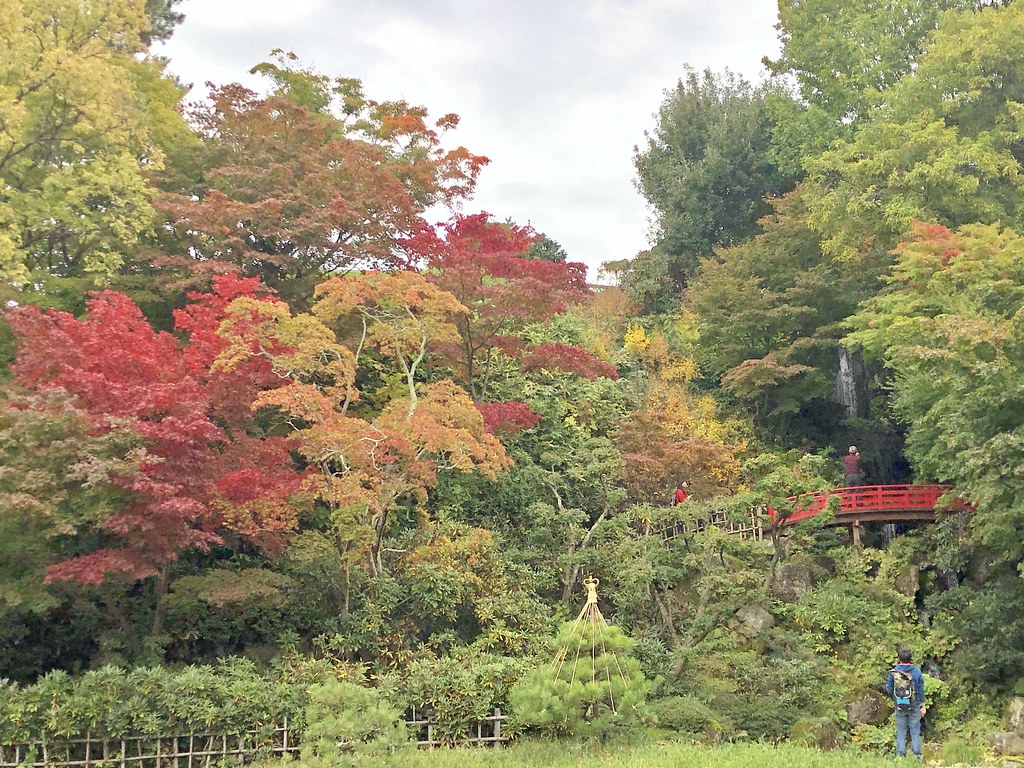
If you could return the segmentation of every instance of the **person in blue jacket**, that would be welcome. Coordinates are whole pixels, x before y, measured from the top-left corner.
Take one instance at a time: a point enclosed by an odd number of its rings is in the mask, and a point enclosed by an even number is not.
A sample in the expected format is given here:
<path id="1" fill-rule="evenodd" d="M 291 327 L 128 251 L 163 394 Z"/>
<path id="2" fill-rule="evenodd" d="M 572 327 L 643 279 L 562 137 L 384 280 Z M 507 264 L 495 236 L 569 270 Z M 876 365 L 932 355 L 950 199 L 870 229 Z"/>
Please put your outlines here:
<path id="1" fill-rule="evenodd" d="M 896 746 L 898 756 L 906 756 L 907 736 L 909 732 L 911 751 L 918 760 L 922 760 L 921 731 L 921 720 L 927 711 L 926 707 L 923 676 L 919 668 L 912 664 L 912 652 L 907 647 L 898 650 L 898 662 L 889 672 L 886 684 L 886 691 L 894 701 L 897 731 Z"/>

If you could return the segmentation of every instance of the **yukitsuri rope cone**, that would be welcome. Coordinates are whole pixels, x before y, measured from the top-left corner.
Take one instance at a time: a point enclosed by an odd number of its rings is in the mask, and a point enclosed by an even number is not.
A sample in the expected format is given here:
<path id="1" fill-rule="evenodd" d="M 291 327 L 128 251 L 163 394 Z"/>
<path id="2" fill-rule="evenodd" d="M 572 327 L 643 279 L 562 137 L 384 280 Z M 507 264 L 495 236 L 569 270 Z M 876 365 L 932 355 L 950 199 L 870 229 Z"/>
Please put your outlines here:
<path id="1" fill-rule="evenodd" d="M 642 727 L 646 716 L 645 700 L 651 686 L 644 676 L 636 659 L 630 656 L 634 642 L 617 627 L 608 625 L 598 606 L 598 579 L 588 578 L 583 583 L 586 589 L 586 602 L 575 622 L 566 622 L 558 633 L 555 644 L 557 650 L 551 663 L 534 668 L 509 693 L 516 727 L 534 730 L 553 735 L 587 738 L 604 738 L 631 728 Z"/>
<path id="2" fill-rule="evenodd" d="M 599 608 L 597 591 L 600 581 L 594 577 L 582 580 L 587 592 L 586 602 L 572 627 L 571 636 L 574 642 L 563 645 L 557 652 L 552 664 L 553 678 L 558 679 L 570 654 L 573 655 L 573 667 L 569 682 L 570 686 L 578 680 L 586 683 L 586 668 L 589 667 L 590 681 L 596 689 L 601 677 L 599 667 L 604 666 L 604 676 L 607 682 L 608 705 L 613 714 L 617 712 L 612 682 L 612 662 L 618 676 L 623 684 L 627 683 L 617 651 L 614 647 L 609 654 L 606 642 L 609 627 Z M 584 676 L 578 677 L 580 670 L 580 657 L 587 645 L 588 635 L 590 648 L 589 664 L 583 666 Z M 599 665 L 599 658 L 605 663 Z"/>

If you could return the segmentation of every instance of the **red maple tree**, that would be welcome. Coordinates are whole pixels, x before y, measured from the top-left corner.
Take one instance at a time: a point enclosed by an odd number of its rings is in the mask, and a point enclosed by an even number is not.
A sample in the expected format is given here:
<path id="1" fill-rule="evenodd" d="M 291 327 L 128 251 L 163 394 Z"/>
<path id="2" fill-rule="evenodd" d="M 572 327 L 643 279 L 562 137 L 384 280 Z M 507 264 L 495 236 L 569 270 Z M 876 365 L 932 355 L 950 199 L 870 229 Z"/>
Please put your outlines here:
<path id="1" fill-rule="evenodd" d="M 559 343 L 541 343 L 531 349 L 528 355 L 522 360 L 522 369 L 527 370 L 556 370 L 575 374 L 592 381 L 600 377 L 618 380 L 617 367 L 613 364 L 605 362 L 580 347 Z"/>
<path id="2" fill-rule="evenodd" d="M 535 427 L 542 417 L 533 411 L 523 401 L 512 401 L 483 403 L 476 403 L 477 408 L 483 417 L 485 430 L 490 433 L 506 436 L 511 436 L 523 430 Z"/>
<path id="3" fill-rule="evenodd" d="M 289 499 L 299 490 L 301 478 L 291 464 L 289 443 L 281 438 L 252 436 L 247 429 L 248 409 L 216 400 L 228 394 L 250 402 L 256 393 L 252 386 L 232 393 L 232 382 L 210 369 L 211 355 L 222 342 L 208 332 L 219 325 L 228 302 L 239 295 L 252 294 L 257 284 L 229 279 L 218 282 L 212 293 L 193 296 L 195 303 L 178 314 L 181 329 L 189 332 L 195 343 L 185 346 L 171 333 L 155 331 L 129 297 L 107 290 L 91 298 L 85 318 L 32 306 L 14 309 L 6 315 L 20 342 L 14 373 L 18 385 L 44 391 L 63 390 L 77 408 L 89 416 L 95 434 L 128 429 L 139 436 L 143 446 L 133 458 L 138 471 L 108 480 L 130 491 L 130 502 L 102 519 L 78 521 L 79 528 L 83 542 L 100 541 L 99 546 L 49 568 L 46 581 L 68 580 L 97 585 L 116 572 L 136 580 L 160 574 L 161 589 L 166 587 L 167 566 L 189 548 L 204 550 L 221 541 L 222 532 L 229 528 L 260 543 L 272 543 L 296 524 L 296 512 Z M 243 376 L 273 385 L 266 362 L 255 359 Z"/>
<path id="4" fill-rule="evenodd" d="M 579 263 L 546 261 L 526 257 L 530 247 L 538 237 L 530 228 L 492 222 L 486 213 L 457 216 L 442 227 L 440 233 L 424 228 L 403 244 L 413 260 L 425 264 L 430 280 L 453 295 L 470 311 L 458 320 L 459 342 L 442 349 L 473 398 L 478 401 L 486 398 L 492 356 L 497 349 L 514 354 L 523 347 L 522 333 L 527 325 L 543 321 L 565 310 L 568 305 L 589 295 L 585 266 Z"/>

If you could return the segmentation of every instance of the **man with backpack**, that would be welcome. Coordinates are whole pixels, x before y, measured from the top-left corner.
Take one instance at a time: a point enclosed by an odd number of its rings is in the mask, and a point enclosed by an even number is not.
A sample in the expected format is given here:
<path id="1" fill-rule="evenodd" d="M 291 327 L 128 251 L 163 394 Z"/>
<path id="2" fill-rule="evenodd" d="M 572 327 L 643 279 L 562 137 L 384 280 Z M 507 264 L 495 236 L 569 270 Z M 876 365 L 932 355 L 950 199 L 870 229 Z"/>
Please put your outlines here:
<path id="1" fill-rule="evenodd" d="M 890 670 L 886 683 L 886 692 L 894 700 L 897 731 L 896 746 L 898 756 L 906 756 L 907 736 L 909 731 L 911 751 L 918 760 L 922 760 L 921 733 L 921 720 L 926 711 L 923 675 L 918 667 L 912 665 L 912 654 L 909 648 L 901 648 L 898 652 L 898 663 Z"/>

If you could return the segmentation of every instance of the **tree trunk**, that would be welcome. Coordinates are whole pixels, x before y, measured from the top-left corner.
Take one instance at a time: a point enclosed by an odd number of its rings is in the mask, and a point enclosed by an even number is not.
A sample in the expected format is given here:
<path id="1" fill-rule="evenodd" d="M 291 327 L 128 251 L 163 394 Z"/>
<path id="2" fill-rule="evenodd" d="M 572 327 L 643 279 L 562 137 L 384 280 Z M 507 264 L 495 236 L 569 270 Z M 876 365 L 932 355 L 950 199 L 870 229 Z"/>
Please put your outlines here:
<path id="1" fill-rule="evenodd" d="M 656 587 L 652 591 L 652 596 L 657 607 L 663 624 L 668 631 L 673 645 L 677 644 L 678 636 L 674 624 L 674 618 L 669 603 L 665 600 Z"/>
<path id="2" fill-rule="evenodd" d="M 773 548 L 773 554 L 769 569 L 768 575 L 762 587 L 762 591 L 766 593 L 769 591 L 774 583 L 778 566 L 785 557 L 785 546 L 782 534 L 782 524 L 778 521 L 773 521 L 769 527 L 769 531 Z"/>
<path id="3" fill-rule="evenodd" d="M 157 637 L 163 633 L 164 623 L 167 607 L 164 599 L 168 591 L 169 585 L 170 563 L 164 563 L 157 577 L 155 588 L 156 603 L 153 624 L 151 630 L 151 637 Z"/>

